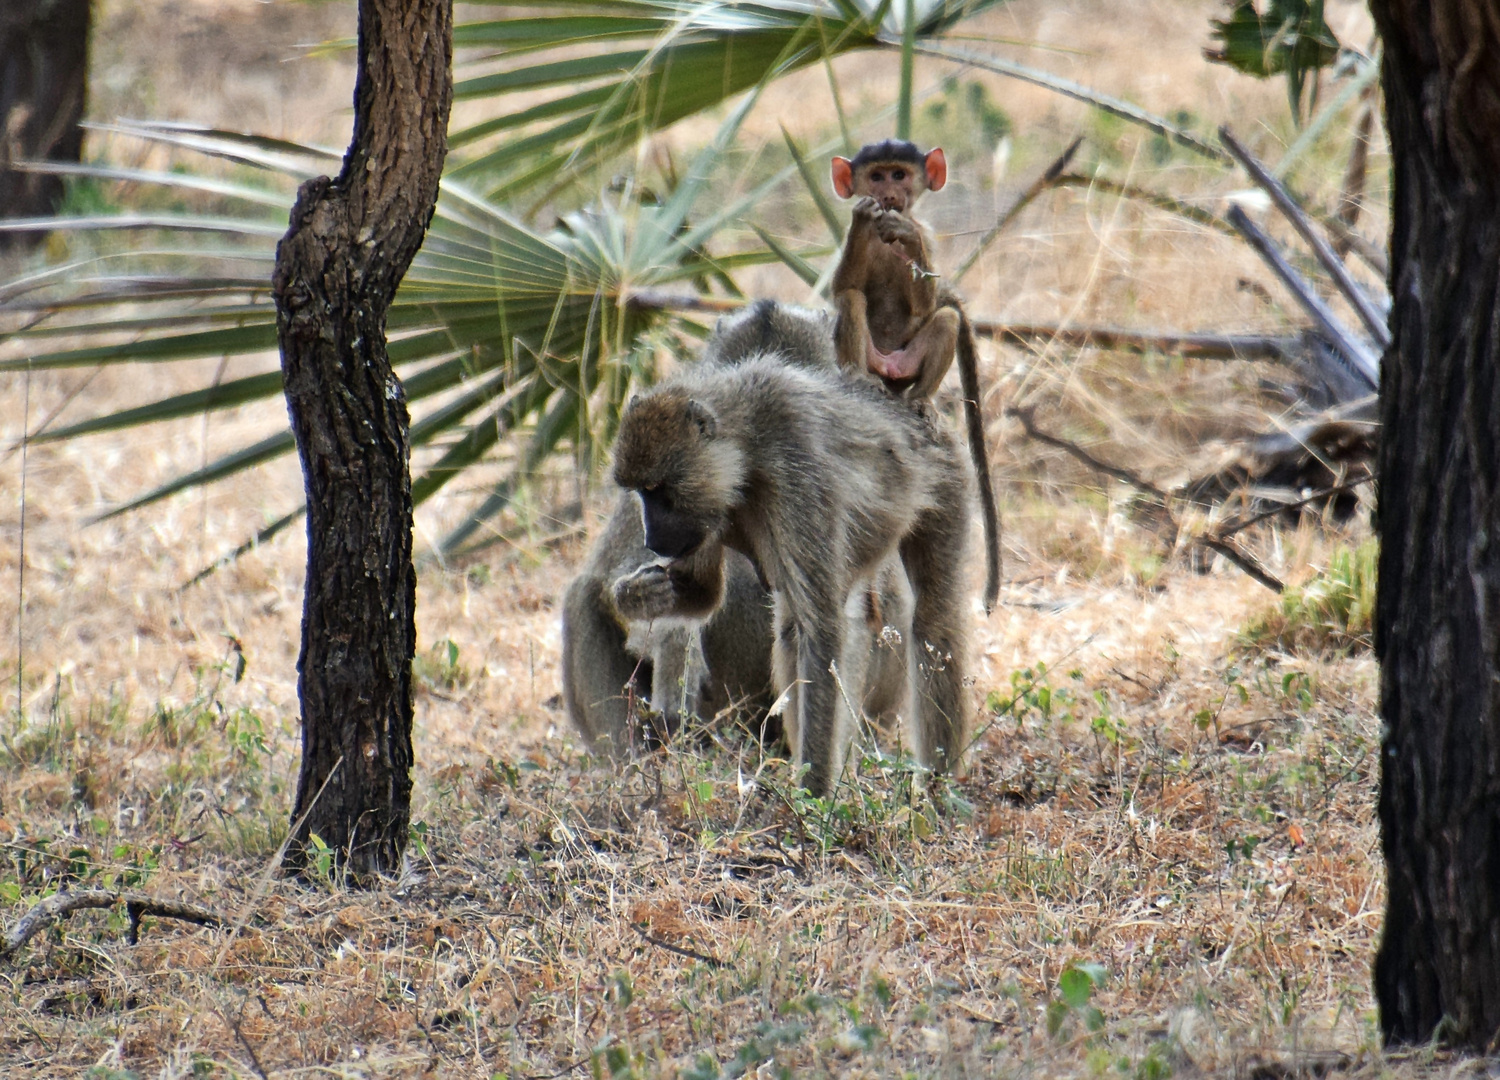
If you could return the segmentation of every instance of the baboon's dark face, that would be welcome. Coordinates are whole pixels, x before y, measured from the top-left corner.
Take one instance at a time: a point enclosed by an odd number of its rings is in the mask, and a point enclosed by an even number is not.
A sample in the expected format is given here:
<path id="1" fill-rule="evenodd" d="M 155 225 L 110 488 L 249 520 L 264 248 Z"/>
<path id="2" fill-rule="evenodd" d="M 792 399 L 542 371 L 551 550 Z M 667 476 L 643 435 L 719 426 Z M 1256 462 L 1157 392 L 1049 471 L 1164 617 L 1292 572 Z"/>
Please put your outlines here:
<path id="1" fill-rule="evenodd" d="M 719 436 L 716 418 L 707 407 L 674 389 L 651 393 L 631 402 L 623 415 L 616 447 L 614 473 L 618 485 L 639 494 L 647 548 L 665 558 L 681 558 L 724 531 L 732 491 L 738 486 L 736 450 Z"/>
<path id="2" fill-rule="evenodd" d="M 641 503 L 646 546 L 656 555 L 668 558 L 679 558 L 695 550 L 707 537 L 707 532 L 692 516 L 680 512 L 673 505 L 672 490 L 664 485 L 638 492 Z"/>

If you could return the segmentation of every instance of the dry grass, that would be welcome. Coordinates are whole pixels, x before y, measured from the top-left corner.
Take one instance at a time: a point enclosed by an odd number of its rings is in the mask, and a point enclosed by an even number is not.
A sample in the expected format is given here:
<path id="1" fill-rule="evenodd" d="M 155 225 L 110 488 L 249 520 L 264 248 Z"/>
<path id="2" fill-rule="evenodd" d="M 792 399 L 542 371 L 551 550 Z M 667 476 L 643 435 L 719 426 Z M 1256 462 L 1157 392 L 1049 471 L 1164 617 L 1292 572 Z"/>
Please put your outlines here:
<path id="1" fill-rule="evenodd" d="M 17 590 L 0 608 L 0 641 L 20 644 L 0 665 L 10 704 L 0 743 L 0 919 L 5 925 L 59 883 L 123 885 L 206 904 L 232 920 L 232 933 L 148 919 L 139 946 L 125 945 L 121 914 L 78 914 L 0 970 L 0 1063 L 6 1076 L 736 1076 L 1289 1075 L 1339 1065 L 1367 1076 L 1458 1068 L 1433 1058 L 1380 1057 L 1368 976 L 1384 897 L 1373 806 L 1378 731 L 1370 656 L 1238 655 L 1237 632 L 1273 606 L 1271 595 L 1226 565 L 1193 566 L 1159 537 L 1136 499 L 996 419 L 991 431 L 1006 514 L 1006 605 L 976 629 L 974 675 L 982 722 L 968 777 L 922 795 L 893 738 L 871 748 L 836 807 L 795 796 L 786 764 L 756 747 L 707 735 L 617 773 L 581 755 L 558 707 L 556 601 L 585 542 L 549 510 L 579 493 L 565 461 L 505 524 L 508 539 L 468 565 L 421 568 L 416 839 L 407 875 L 372 893 L 275 877 L 297 758 L 295 668 L 304 548 L 289 534 L 189 591 L 177 585 L 298 498 L 299 477 L 290 461 L 127 518 L 86 526 L 89 514 L 283 422 L 276 404 L 28 453 L 0 462 L 0 583 Z M 1038 201 L 965 283 L 975 310 L 1000 316 L 1204 329 L 1282 331 L 1297 321 L 1254 260 L 1230 240 L 1110 197 L 1065 190 Z M 1049 349 L 989 355 L 990 415 L 1024 401 L 1053 429 L 1164 484 L 1198 469 L 1232 436 L 1268 425 L 1285 405 L 1276 368 Z M 1280 86 L 1255 86 L 1197 59 L 1212 4 L 1020 3 L 997 12 L 986 32 L 1080 50 L 1024 57 L 1208 126 L 1228 118 L 1267 148 L 1289 136 Z M 951 263 L 1016 187 L 1080 130 L 1111 175 L 1213 204 L 1236 182 L 1049 96 L 987 82 L 1014 123 L 1017 152 L 997 189 L 977 169 L 933 210 Z M 200 51 L 227 59 L 119 93 L 172 115 L 186 93 L 209 120 L 243 109 L 216 71 L 280 96 L 264 116 L 272 133 L 341 141 L 330 104 L 301 121 L 276 59 L 245 57 L 258 5 L 242 4 L 234 34 L 203 40 Z M 1294 581 L 1365 536 L 1362 528 L 1269 525 L 1246 539 L 1271 569 Z M 81 415 L 215 377 L 210 363 L 97 375 L 64 416 Z M 4 443 L 60 405 L 86 375 L 68 371 L 0 384 Z M 429 540 L 466 510 L 474 492 L 451 491 L 419 514 L 419 540 Z M 112 47 L 126 60 L 145 51 L 163 25 L 132 13 Z M 888 79 L 851 61 L 849 100 L 878 100 Z M 1303 185 L 1329 203 L 1338 175 L 1331 148 Z M 807 100 L 812 73 L 757 115 L 773 137 L 779 105 Z M 1329 4 L 1340 33 L 1363 45 L 1357 4 Z M 790 278 L 769 270 L 748 287 L 798 299 Z M 22 479 L 27 486 L 24 579 L 19 541 Z"/>

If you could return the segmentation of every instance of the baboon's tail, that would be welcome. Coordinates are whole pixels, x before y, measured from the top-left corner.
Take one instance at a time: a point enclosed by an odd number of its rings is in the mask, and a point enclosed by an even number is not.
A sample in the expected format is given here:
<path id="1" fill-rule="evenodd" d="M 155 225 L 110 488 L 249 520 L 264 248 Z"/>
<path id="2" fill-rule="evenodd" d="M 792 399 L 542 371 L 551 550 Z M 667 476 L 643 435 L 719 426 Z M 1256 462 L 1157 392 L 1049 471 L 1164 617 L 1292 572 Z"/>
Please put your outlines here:
<path id="1" fill-rule="evenodd" d="M 991 481 L 983 420 L 980 404 L 981 397 L 972 327 L 962 307 L 957 307 L 960 323 L 956 352 L 959 368 L 969 449 L 976 476 L 985 536 L 986 582 L 983 597 L 984 610 L 988 616 L 998 600 L 1001 564 L 999 517 Z"/>

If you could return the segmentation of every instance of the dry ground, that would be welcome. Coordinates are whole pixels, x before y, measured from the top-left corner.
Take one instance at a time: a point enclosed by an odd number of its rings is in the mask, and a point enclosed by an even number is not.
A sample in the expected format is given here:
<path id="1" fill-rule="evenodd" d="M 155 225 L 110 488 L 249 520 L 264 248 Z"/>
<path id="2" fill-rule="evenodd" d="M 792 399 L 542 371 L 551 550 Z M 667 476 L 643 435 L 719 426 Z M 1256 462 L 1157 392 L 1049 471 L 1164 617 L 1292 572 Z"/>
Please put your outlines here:
<path id="1" fill-rule="evenodd" d="M 1006 516 L 1005 606 L 975 629 L 973 689 L 981 720 L 968 777 L 921 796 L 889 736 L 835 808 L 795 795 L 784 761 L 716 732 L 616 773 L 582 755 L 558 707 L 558 597 L 586 543 L 578 528 L 549 516 L 578 483 L 564 461 L 494 548 L 464 565 L 423 564 L 419 589 L 416 844 L 404 878 L 369 893 L 275 877 L 297 756 L 295 677 L 303 544 L 288 534 L 189 590 L 180 583 L 296 500 L 301 479 L 290 461 L 127 517 L 89 525 L 90 515 L 280 423 L 276 405 L 5 456 L 0 471 L 0 624 L 7 703 L 0 749 L 0 912 L 5 927 L 57 883 L 122 886 L 211 906 L 230 923 L 218 931 L 147 918 L 138 946 L 125 944 L 120 914 L 77 915 L 2 966 L 0 1069 L 7 1076 L 727 1076 L 1294 1075 L 1338 1067 L 1369 1074 L 1451 1068 L 1435 1058 L 1380 1058 L 1369 976 L 1384 894 L 1373 808 L 1378 725 L 1372 659 L 1267 654 L 1243 647 L 1236 634 L 1272 598 L 1230 566 L 1200 565 L 1162 543 L 1130 498 L 998 419 L 1009 401 L 1036 402 L 1046 423 L 1163 482 L 1203 469 L 1234 435 L 1271 424 L 1286 373 L 1266 367 L 1047 349 L 988 352 L 992 433 Z M 1296 323 L 1286 299 L 1235 242 L 1098 193 L 1060 192 L 1040 200 L 982 262 L 968 286 L 975 310 L 999 316 L 1198 329 L 1283 331 Z M 112 42 L 99 62 L 110 107 L 341 143 L 348 68 L 338 57 L 285 62 L 296 44 L 346 32 L 334 7 L 243 4 L 103 4 Z M 988 33 L 1071 51 L 1015 54 L 1167 112 L 1188 108 L 1201 130 L 1230 119 L 1272 157 L 1289 132 L 1282 92 L 1208 66 L 1197 56 L 1213 4 L 1020 0 L 982 24 Z M 932 206 L 951 261 L 1014 190 L 1079 131 L 1109 174 L 1213 204 L 1238 181 L 1045 94 L 987 82 L 1016 125 L 1010 172 L 993 188 L 977 160 L 949 203 Z M 98 374 L 66 372 L 0 382 L 3 446 L 59 408 L 75 418 L 216 377 L 207 363 Z M 1276 573 L 1298 580 L 1365 533 L 1363 525 L 1268 525 L 1250 544 Z M 451 492 L 419 514 L 419 540 L 431 540 L 474 496 Z M 889 78 L 858 58 L 845 66 L 852 97 L 876 101 Z M 804 115 L 806 82 L 773 95 L 754 122 Z M 1303 185 L 1326 204 L 1337 187 L 1337 138 Z M 1344 39 L 1363 46 L 1369 23 L 1358 5 L 1329 4 Z M 786 277 L 768 272 L 754 287 L 798 300 Z M 592 495 L 586 525 L 608 509 Z"/>

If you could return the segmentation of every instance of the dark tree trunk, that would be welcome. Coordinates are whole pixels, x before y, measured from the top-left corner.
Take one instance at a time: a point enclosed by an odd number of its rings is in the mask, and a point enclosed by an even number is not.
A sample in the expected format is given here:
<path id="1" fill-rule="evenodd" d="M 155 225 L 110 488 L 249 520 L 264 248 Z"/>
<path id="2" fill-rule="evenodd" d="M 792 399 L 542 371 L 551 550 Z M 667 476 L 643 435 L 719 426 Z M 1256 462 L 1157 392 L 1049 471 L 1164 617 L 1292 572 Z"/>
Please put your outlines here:
<path id="1" fill-rule="evenodd" d="M 1389 1043 L 1423 1042 L 1435 1036 L 1460 1047 L 1492 1051 L 1500 1032 L 1500 321 L 1500 19 L 1491 0 L 1371 0 L 1384 45 L 1384 88 L 1393 161 L 1393 223 L 1390 279 L 1392 344 L 1384 359 L 1381 388 L 1379 599 L 1376 620 L 1384 735 L 1379 811 L 1388 877 L 1388 907 L 1374 973 L 1382 1026 Z"/>
<path id="2" fill-rule="evenodd" d="M 286 396 L 303 471 L 308 508 L 308 559 L 299 674 L 303 751 L 287 866 L 303 867 L 309 835 L 316 834 L 355 878 L 398 871 L 407 838 L 413 757 L 411 669 L 415 640 L 408 418 L 403 387 L 390 366 L 385 343 L 386 310 L 422 240 L 436 202 L 451 95 L 451 0 L 360 0 L 354 136 L 337 179 L 318 178 L 303 184 L 279 249 L 273 281 Z"/>
<path id="3" fill-rule="evenodd" d="M 62 177 L 12 169 L 11 162 L 50 160 L 76 163 L 81 160 L 83 132 L 79 125 L 85 106 L 91 0 L 3 0 L 0 4 L 0 217 L 15 219 L 52 215 L 64 189 Z M 20 246 L 34 243 L 46 235 L 41 232 L 19 232 L 0 235 L 0 245 Z"/>

